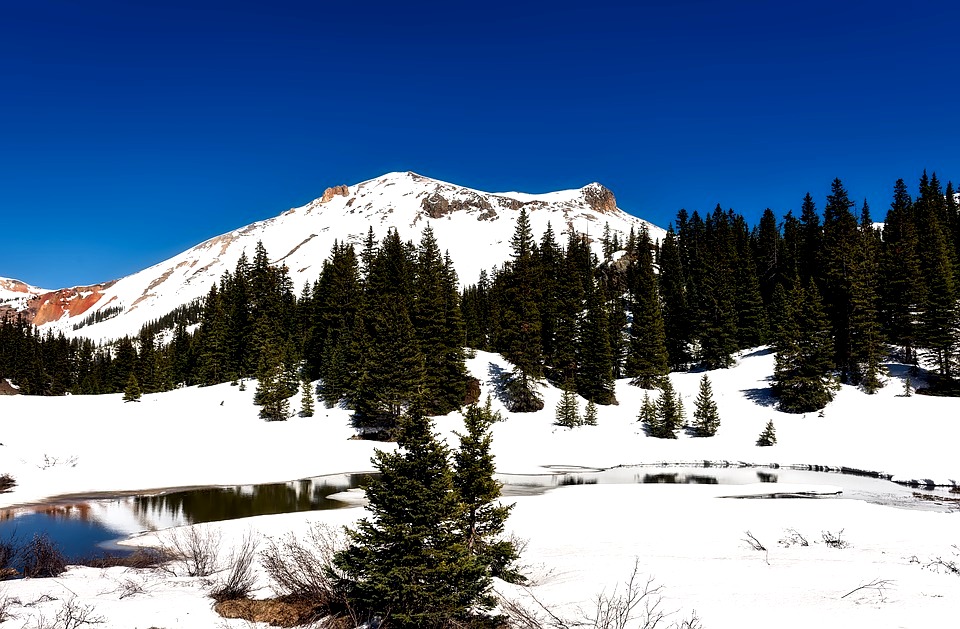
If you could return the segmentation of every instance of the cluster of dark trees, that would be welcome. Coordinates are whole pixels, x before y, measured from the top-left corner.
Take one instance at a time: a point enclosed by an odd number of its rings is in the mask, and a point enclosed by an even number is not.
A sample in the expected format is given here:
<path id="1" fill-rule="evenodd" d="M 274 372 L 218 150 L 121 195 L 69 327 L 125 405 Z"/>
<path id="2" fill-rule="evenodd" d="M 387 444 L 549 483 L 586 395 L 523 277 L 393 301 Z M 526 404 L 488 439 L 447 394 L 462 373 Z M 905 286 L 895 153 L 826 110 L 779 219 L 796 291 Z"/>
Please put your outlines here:
<path id="1" fill-rule="evenodd" d="M 740 214 L 717 207 L 704 217 L 681 210 L 662 242 L 652 243 L 647 232 L 631 233 L 622 244 L 604 233 L 604 260 L 591 257 L 584 236 L 571 234 L 564 249 L 558 246 L 549 227 L 538 246 L 522 216 L 514 239 L 514 258 L 463 291 L 462 302 L 469 346 L 500 352 L 516 365 L 514 381 L 524 394 L 536 395 L 522 385 L 543 375 L 560 386 L 573 381 L 579 394 L 598 404 L 614 403 L 611 379 L 625 376 L 644 388 L 660 385 L 668 372 L 698 366 L 710 369 L 729 367 L 738 351 L 770 343 L 777 354 L 773 388 L 783 410 L 800 413 L 821 408 L 831 399 L 836 382 L 852 383 L 872 393 L 882 386 L 882 362 L 895 347 L 904 362 L 915 366 L 921 357 L 931 360 L 937 374 L 931 390 L 948 391 L 954 386 L 957 361 L 958 311 L 954 272 L 960 256 L 960 216 L 952 184 L 944 191 L 936 176 L 922 175 L 918 197 L 912 200 L 902 179 L 897 181 L 884 229 L 876 229 L 865 201 L 857 212 L 839 178 L 833 182 L 822 217 L 809 194 L 803 199 L 799 218 L 789 211 L 780 223 L 769 208 L 752 229 Z"/>
<path id="2" fill-rule="evenodd" d="M 496 603 L 492 590 L 492 577 L 519 584 L 525 580 L 517 568 L 518 550 L 512 541 L 503 538 L 504 525 L 512 507 L 499 504 L 500 485 L 493 477 L 495 469 L 491 448 L 490 426 L 501 418 L 491 409 L 489 397 L 485 406 L 473 404 L 464 411 L 465 427 L 458 450 L 452 453 L 433 436 L 431 422 L 416 406 L 400 416 L 397 432 L 398 452 L 376 452 L 373 462 L 379 474 L 366 489 L 369 515 L 348 531 L 350 544 L 333 558 L 337 590 L 346 610 L 358 621 L 380 626 L 415 627 L 500 627 L 499 619 L 486 616 Z"/>
<path id="3" fill-rule="evenodd" d="M 10 378 L 27 394 L 122 392 L 133 376 L 144 393 L 258 377 L 258 400 L 267 419 L 282 419 L 285 402 L 305 380 L 319 380 L 323 401 L 353 408 L 358 427 L 389 428 L 415 403 L 428 414 L 444 414 L 470 401 L 470 381 L 464 365 L 464 347 L 500 352 L 516 367 L 497 382 L 512 411 L 542 409 L 536 383 L 543 378 L 596 404 L 616 404 L 613 382 L 622 376 L 645 388 L 660 386 L 670 371 L 731 366 L 738 351 L 769 343 L 777 353 L 773 389 L 784 411 L 804 412 L 821 408 L 831 399 L 837 382 L 853 383 L 872 393 L 883 384 L 882 362 L 893 348 L 905 363 L 916 365 L 924 358 L 934 366 L 933 391 L 956 392 L 958 317 L 955 271 L 960 255 L 960 216 L 952 184 L 943 189 L 937 177 L 924 174 L 915 200 L 902 180 L 897 181 L 883 229 L 876 229 L 866 201 L 857 210 L 840 180 L 833 181 L 822 216 L 807 193 L 797 217 L 791 211 L 779 221 L 769 208 L 753 228 L 742 216 L 719 206 L 705 216 L 681 210 L 662 242 L 653 242 L 645 229 L 625 235 L 603 232 L 601 258 L 593 254 L 587 236 L 570 232 L 562 245 L 550 225 L 537 240 L 523 211 L 513 234 L 511 258 L 459 292 L 456 274 L 428 226 L 419 244 L 403 241 L 395 230 L 377 243 L 371 231 L 360 251 L 344 243 L 335 244 L 317 280 L 296 296 L 285 267 L 272 266 L 259 243 L 252 261 L 244 256 L 200 302 L 187 305 L 110 346 L 38 332 L 16 316 L 0 321 L 0 377 Z"/>
<path id="4" fill-rule="evenodd" d="M 133 380 L 142 393 L 165 391 L 181 385 L 210 385 L 256 377 L 259 383 L 256 398 L 265 419 L 286 419 L 286 402 L 304 381 L 321 380 L 320 395 L 329 405 L 344 402 L 354 409 L 357 426 L 388 430 L 414 401 L 428 414 L 445 414 L 469 402 L 463 324 L 460 312 L 458 282 L 449 257 L 441 254 L 431 228 L 425 228 L 419 245 L 402 241 L 394 229 L 378 244 L 371 230 L 359 257 L 351 245 L 336 243 L 317 280 L 296 297 L 286 267 L 269 265 L 267 250 L 258 242 L 252 262 L 243 254 L 233 271 L 225 273 L 199 304 L 190 304 L 143 328 L 137 337 L 123 339 L 105 348 L 90 342 L 51 334 L 41 335 L 21 317 L 8 317 L 0 322 L 0 377 L 10 378 L 26 394 L 42 395 L 115 393 L 129 389 Z"/>

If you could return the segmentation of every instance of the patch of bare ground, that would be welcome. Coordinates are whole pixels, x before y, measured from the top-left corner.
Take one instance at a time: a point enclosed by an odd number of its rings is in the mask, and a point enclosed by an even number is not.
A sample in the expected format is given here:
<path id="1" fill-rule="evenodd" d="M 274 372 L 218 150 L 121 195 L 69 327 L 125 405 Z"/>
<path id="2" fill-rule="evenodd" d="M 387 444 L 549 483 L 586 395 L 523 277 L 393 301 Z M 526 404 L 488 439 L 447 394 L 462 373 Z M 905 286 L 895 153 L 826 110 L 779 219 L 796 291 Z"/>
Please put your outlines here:
<path id="1" fill-rule="evenodd" d="M 279 627 L 293 627 L 314 622 L 328 614 L 323 606 L 309 600 L 290 597 L 257 600 L 249 599 L 226 600 L 215 604 L 213 609 L 221 616 L 228 619 L 243 619 L 250 622 L 260 622 Z M 336 623 L 332 622 L 323 626 L 337 627 Z"/>

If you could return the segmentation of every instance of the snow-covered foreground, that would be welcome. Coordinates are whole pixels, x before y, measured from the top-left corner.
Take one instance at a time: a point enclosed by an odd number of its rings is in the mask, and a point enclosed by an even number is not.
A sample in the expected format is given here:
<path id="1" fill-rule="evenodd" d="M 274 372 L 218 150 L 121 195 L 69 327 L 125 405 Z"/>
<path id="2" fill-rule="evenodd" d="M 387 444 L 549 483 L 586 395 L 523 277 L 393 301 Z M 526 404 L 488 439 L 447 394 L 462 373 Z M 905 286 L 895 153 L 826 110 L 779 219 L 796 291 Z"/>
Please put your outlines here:
<path id="1" fill-rule="evenodd" d="M 924 568 L 935 556 L 960 562 L 952 546 L 960 543 L 960 514 L 898 509 L 851 500 L 736 500 L 717 497 L 752 490 L 727 486 L 595 485 L 559 488 L 540 496 L 519 496 L 507 528 L 530 542 L 523 557 L 537 583 L 532 590 L 539 599 L 572 617 L 589 610 L 594 597 L 628 578 L 636 559 L 642 579 L 653 576 L 662 587 L 663 605 L 678 620 L 695 609 L 705 627 L 930 627 L 956 618 L 960 577 Z M 260 421 L 251 402 L 253 391 L 225 385 L 146 396 L 142 402 L 124 404 L 118 396 L 48 398 L 0 397 L 0 472 L 12 473 L 19 485 L 0 499 L 7 505 L 59 494 L 193 485 L 265 482 L 369 469 L 372 449 L 391 445 L 349 440 L 348 411 L 320 409 L 316 417 L 269 424 Z M 944 485 L 960 479 L 960 459 L 954 452 L 960 436 L 960 400 L 900 396 L 903 384 L 895 379 L 875 397 L 845 387 L 822 415 L 786 416 L 765 403 L 773 355 L 760 351 L 743 356 L 735 368 L 710 373 L 721 417 L 720 433 L 714 438 L 662 441 L 644 436 L 635 420 L 644 392 L 618 382 L 619 406 L 599 408 L 599 426 L 566 430 L 551 425 L 559 391 L 544 388 L 545 410 L 536 414 L 510 415 L 493 430 L 499 472 L 542 473 L 546 466 L 604 467 L 644 463 L 718 461 L 843 466 L 890 473 L 901 479 L 931 479 Z M 245 626 L 245 622 L 218 619 L 200 581 L 113 569 L 73 568 L 61 578 L 7 582 L 5 595 L 26 604 L 46 593 L 61 600 L 12 609 L 21 617 L 2 626 L 22 626 L 41 612 L 49 619 L 72 592 L 116 627 L 190 627 Z M 362 508 L 244 519 L 213 525 L 222 530 L 225 547 L 251 527 L 271 537 L 304 530 L 310 521 L 341 525 L 364 515 Z M 469 366 L 491 392 L 496 372 L 509 368 L 498 355 L 479 353 Z M 691 414 L 700 374 L 674 374 L 673 381 Z M 769 418 L 774 420 L 780 445 L 760 449 L 753 444 Z M 437 430 L 454 446 L 457 415 L 437 419 Z M 851 546 L 840 550 L 823 544 L 822 532 L 840 532 Z M 811 545 L 782 545 L 789 528 L 805 536 Z M 769 552 L 754 551 L 743 540 L 749 529 Z M 143 592 L 125 596 L 127 579 L 142 584 Z M 526 594 L 503 584 L 504 594 L 522 599 Z M 844 595 L 875 580 L 883 585 Z"/>

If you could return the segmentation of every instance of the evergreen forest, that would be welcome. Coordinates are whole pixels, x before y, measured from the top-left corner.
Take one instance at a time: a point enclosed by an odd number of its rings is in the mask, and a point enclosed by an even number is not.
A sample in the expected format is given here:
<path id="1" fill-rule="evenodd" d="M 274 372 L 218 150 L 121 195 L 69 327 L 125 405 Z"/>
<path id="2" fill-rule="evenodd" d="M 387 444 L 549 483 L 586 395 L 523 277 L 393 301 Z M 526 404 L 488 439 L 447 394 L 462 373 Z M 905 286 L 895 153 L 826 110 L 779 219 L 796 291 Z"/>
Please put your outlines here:
<path id="1" fill-rule="evenodd" d="M 641 388 L 661 388 L 670 371 L 729 368 L 740 350 L 767 345 L 776 353 L 771 387 L 782 411 L 802 413 L 824 408 L 841 382 L 873 392 L 884 385 L 883 363 L 891 358 L 930 372 L 923 393 L 958 395 L 960 213 L 954 188 L 923 172 L 916 196 L 898 179 L 881 227 L 876 225 L 867 201 L 855 202 L 839 179 L 833 181 L 822 212 L 807 193 L 798 211 L 779 218 L 768 208 L 753 227 L 741 215 L 718 206 L 709 213 L 679 211 L 662 241 L 655 242 L 645 230 L 623 234 L 602 232 L 602 256 L 595 255 L 587 235 L 553 231 L 535 234 L 522 211 L 511 241 L 511 258 L 463 284 L 428 226 L 417 244 L 394 230 L 378 242 L 371 229 L 361 246 L 336 242 L 313 283 L 296 290 L 285 267 L 271 264 L 262 243 L 198 299 L 143 327 L 138 335 L 106 344 L 41 332 L 13 313 L 0 320 L 0 374 L 29 395 L 98 394 L 137 390 L 145 394 L 186 386 L 257 380 L 256 401 L 265 420 L 287 419 L 287 400 L 306 383 L 318 382 L 316 392 L 325 404 L 352 408 L 357 429 L 391 437 L 411 407 L 427 415 L 441 415 L 477 401 L 479 389 L 466 370 L 467 348 L 501 353 L 515 369 L 497 376 L 497 389 L 512 412 L 536 411 L 543 407 L 536 384 L 544 379 L 594 405 L 616 404 L 614 381 L 623 377 Z M 699 429 L 708 434 L 713 425 L 704 418 Z"/>

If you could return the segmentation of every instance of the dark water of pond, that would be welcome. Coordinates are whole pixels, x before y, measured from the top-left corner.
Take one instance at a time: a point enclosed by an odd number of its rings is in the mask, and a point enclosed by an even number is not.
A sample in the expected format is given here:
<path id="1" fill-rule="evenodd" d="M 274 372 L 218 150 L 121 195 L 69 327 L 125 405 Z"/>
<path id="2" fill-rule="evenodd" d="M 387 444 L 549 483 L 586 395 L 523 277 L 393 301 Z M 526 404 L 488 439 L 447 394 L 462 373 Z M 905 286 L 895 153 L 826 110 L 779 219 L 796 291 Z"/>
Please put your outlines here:
<path id="1" fill-rule="evenodd" d="M 339 474 L 283 483 L 174 490 L 138 495 L 117 495 L 105 498 L 67 497 L 37 505 L 0 509 L 0 542 L 13 538 L 27 542 L 36 534 L 47 534 L 69 558 L 88 557 L 108 551 L 120 555 L 130 552 L 127 547 L 116 545 L 117 541 L 133 534 L 176 526 L 264 515 L 316 510 L 347 508 L 357 504 L 328 498 L 333 494 L 362 487 L 372 474 Z M 896 507 L 944 509 L 930 501 L 916 500 L 915 491 L 884 480 L 833 473 L 759 468 L 625 467 L 605 470 L 578 468 L 556 468 L 547 474 L 499 476 L 505 496 L 537 495 L 557 487 L 594 484 L 739 485 L 759 483 L 818 484 L 842 487 L 843 496 Z"/>
<path id="2" fill-rule="evenodd" d="M 40 534 L 49 536 L 67 557 L 78 558 L 98 555 L 107 552 L 119 555 L 129 554 L 130 548 L 115 544 L 118 540 L 136 533 L 187 524 L 193 524 L 255 516 L 350 507 L 349 503 L 328 499 L 331 494 L 362 487 L 370 474 L 343 474 L 289 482 L 225 487 L 209 487 L 140 495 L 128 495 L 102 498 L 66 497 L 37 505 L 0 509 L 0 542 L 9 540 L 21 544 Z"/>

